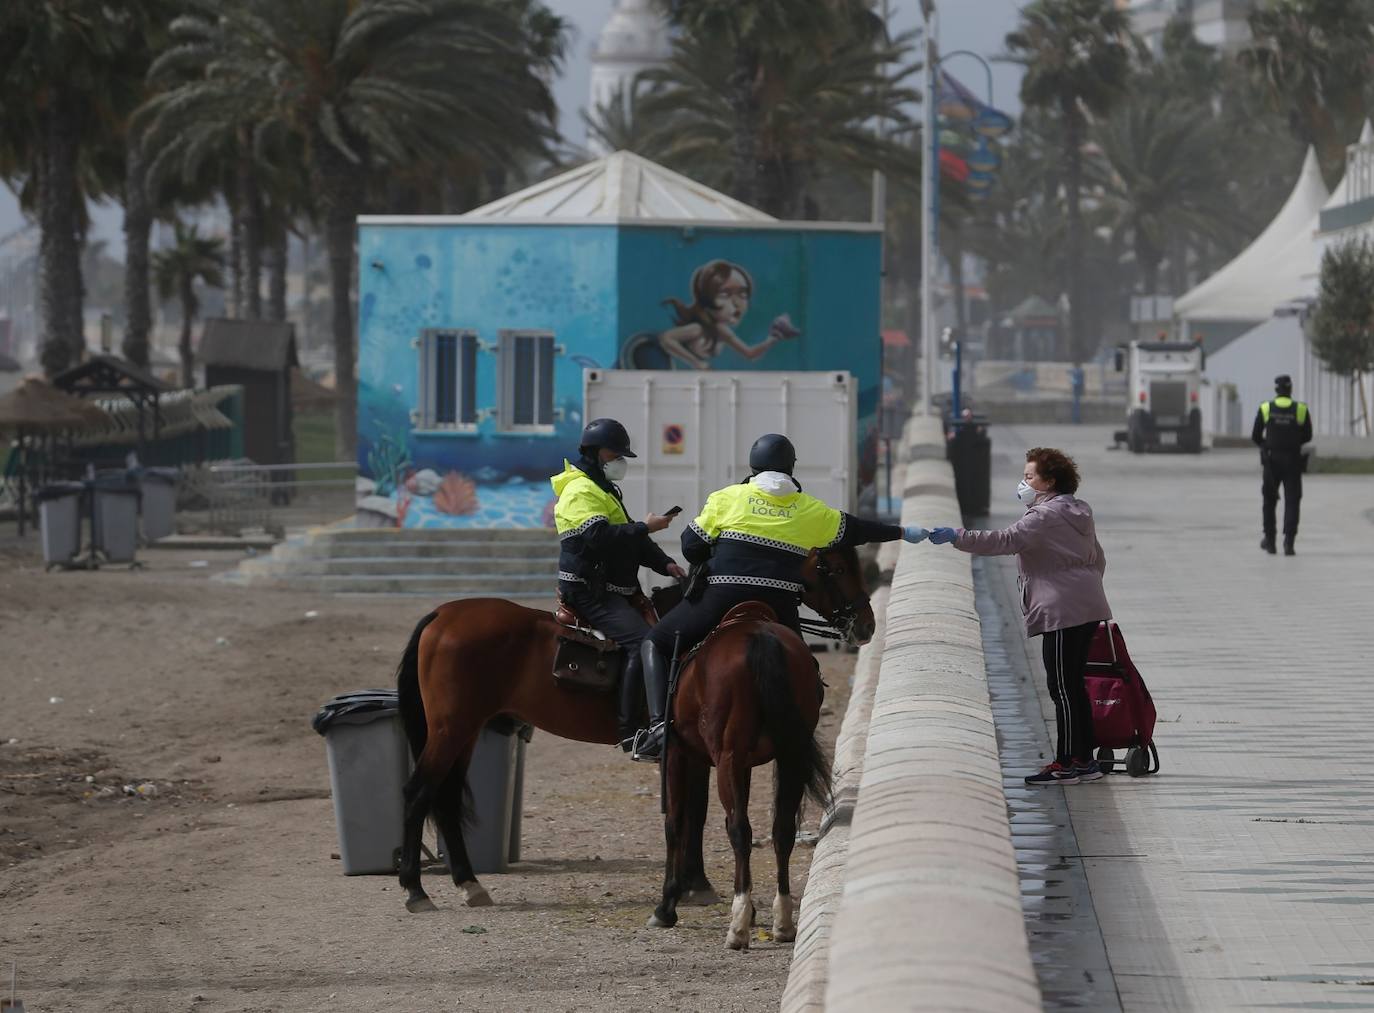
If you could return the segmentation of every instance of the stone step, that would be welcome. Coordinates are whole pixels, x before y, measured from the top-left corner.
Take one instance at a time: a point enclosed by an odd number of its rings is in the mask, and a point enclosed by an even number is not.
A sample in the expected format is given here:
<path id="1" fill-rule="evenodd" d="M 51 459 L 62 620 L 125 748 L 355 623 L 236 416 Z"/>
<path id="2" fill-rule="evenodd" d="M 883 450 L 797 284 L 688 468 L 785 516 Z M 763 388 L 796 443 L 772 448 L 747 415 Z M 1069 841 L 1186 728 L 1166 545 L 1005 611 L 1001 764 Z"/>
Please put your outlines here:
<path id="1" fill-rule="evenodd" d="M 512 598 L 552 598 L 555 588 L 553 575 L 534 574 L 457 576 L 442 574 L 359 574 L 309 575 L 291 574 L 287 576 L 256 574 L 241 567 L 238 574 L 239 581 L 250 584 L 284 587 L 322 593 L 409 594 L 451 598 L 476 596 Z"/>
<path id="2" fill-rule="evenodd" d="M 521 558 L 536 561 L 557 561 L 558 542 L 516 540 L 483 542 L 467 540 L 452 542 L 431 540 L 358 541 L 348 540 L 301 540 L 281 543 L 273 549 L 272 558 L 287 560 L 389 558 L 430 559 Z"/>
<path id="3" fill-rule="evenodd" d="M 278 576 L 311 576 L 349 574 L 370 575 L 403 574 L 448 575 L 461 577 L 511 574 L 518 575 L 542 575 L 548 581 L 556 578 L 558 557 L 541 554 L 538 558 L 470 555 L 423 557 L 398 556 L 324 557 L 317 556 L 269 557 L 243 561 L 241 567 L 245 572 Z"/>

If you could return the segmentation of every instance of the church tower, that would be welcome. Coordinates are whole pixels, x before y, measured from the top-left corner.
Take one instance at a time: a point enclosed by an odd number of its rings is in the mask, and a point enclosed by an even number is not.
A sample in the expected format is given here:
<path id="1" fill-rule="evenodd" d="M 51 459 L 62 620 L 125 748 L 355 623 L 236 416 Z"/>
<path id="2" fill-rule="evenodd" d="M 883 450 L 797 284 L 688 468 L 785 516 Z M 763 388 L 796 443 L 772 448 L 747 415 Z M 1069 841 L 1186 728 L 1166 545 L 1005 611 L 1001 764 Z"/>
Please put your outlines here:
<path id="1" fill-rule="evenodd" d="M 596 110 L 610 102 L 619 88 L 627 88 L 637 73 L 665 63 L 671 53 L 670 27 L 653 0 L 617 0 L 612 13 L 593 46 L 588 113 L 595 117 Z M 589 139 L 589 146 L 595 154 L 607 154 L 594 139 Z"/>

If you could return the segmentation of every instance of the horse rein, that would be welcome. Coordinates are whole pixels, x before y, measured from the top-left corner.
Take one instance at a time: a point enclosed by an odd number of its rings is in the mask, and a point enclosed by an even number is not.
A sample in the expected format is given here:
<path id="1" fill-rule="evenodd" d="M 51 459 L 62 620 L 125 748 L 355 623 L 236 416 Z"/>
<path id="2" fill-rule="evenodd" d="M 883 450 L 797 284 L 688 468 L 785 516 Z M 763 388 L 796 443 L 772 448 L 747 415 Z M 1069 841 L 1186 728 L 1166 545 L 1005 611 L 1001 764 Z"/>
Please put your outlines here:
<path id="1" fill-rule="evenodd" d="M 870 604 L 870 596 L 865 592 L 852 601 L 842 601 L 837 607 L 833 602 L 840 596 L 834 592 L 834 572 L 827 563 L 823 554 L 817 554 L 816 572 L 829 609 L 824 615 L 825 623 L 818 623 L 803 619 L 799 622 L 804 630 L 814 635 L 830 639 L 852 641 L 854 625 L 857 621 L 860 609 Z"/>

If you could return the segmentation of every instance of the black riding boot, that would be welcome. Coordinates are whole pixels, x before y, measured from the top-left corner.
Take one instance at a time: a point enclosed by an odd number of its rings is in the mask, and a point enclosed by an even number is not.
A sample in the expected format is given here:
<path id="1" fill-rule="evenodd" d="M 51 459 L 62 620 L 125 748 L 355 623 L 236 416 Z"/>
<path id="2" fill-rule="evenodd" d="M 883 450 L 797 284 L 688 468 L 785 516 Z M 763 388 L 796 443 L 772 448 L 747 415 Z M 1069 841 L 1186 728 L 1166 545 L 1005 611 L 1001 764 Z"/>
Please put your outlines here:
<path id="1" fill-rule="evenodd" d="M 620 683 L 617 725 L 621 749 L 630 753 L 634 738 L 640 727 L 641 707 L 640 703 L 643 683 L 641 654 L 638 649 L 626 650 Z"/>
<path id="2" fill-rule="evenodd" d="M 661 754 L 664 737 L 664 715 L 667 701 L 669 672 L 669 662 L 659 651 L 650 639 L 646 639 L 641 646 L 642 668 L 650 718 L 650 728 L 636 734 L 632 751 L 632 759 L 636 761 L 657 762 Z"/>

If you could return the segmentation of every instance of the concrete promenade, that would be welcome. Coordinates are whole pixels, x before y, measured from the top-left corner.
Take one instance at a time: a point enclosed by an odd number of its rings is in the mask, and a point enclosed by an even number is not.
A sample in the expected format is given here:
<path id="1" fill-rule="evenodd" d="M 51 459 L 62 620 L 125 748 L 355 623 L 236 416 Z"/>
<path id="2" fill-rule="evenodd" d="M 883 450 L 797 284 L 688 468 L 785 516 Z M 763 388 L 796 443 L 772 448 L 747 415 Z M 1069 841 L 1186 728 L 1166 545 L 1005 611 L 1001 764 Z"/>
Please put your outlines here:
<path id="1" fill-rule="evenodd" d="M 1307 476 L 1297 557 L 1269 556 L 1259 551 L 1259 464 L 1253 451 L 1212 451 L 1199 457 L 1108 452 L 1108 427 L 995 427 L 992 527 L 1009 523 L 1020 513 L 1013 496 L 1027 446 L 1059 446 L 1076 458 L 1084 478 L 1080 496 L 1093 505 L 1107 558 L 1107 595 L 1158 706 L 1161 774 L 1140 780 L 1119 776 L 1059 790 L 1065 795 L 1122 1010 L 1374 1009 L 1374 749 L 1370 706 L 1374 669 L 1374 476 Z"/>

